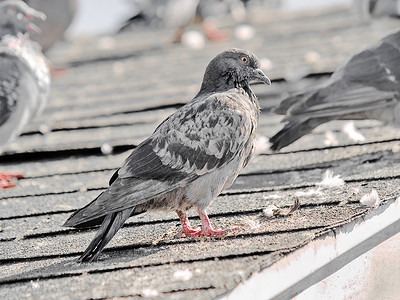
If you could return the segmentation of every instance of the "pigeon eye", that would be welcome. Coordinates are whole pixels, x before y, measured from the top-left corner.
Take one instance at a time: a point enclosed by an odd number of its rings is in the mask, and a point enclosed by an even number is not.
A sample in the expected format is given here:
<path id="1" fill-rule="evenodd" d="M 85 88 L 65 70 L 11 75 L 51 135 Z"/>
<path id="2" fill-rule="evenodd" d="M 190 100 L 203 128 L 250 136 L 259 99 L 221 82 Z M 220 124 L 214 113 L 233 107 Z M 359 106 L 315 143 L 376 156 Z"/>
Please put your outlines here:
<path id="1" fill-rule="evenodd" d="M 246 56 L 242 56 L 241 59 L 243 62 L 247 63 L 248 62 L 248 58 Z"/>

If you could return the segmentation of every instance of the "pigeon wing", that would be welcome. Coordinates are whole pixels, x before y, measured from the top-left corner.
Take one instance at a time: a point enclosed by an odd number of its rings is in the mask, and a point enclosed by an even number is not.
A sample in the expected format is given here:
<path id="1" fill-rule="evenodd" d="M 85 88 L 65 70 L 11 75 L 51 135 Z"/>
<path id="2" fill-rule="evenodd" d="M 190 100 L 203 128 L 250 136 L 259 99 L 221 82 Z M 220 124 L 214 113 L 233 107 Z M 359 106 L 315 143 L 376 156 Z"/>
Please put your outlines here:
<path id="1" fill-rule="evenodd" d="M 399 94 L 400 66 L 397 61 L 400 61 L 400 31 L 386 37 L 371 47 L 355 55 L 343 66 L 336 71 L 331 78 L 331 84 L 315 92 L 304 100 L 292 106 L 288 111 L 290 116 L 302 115 L 303 116 L 308 115 L 316 117 L 331 116 L 337 116 L 360 113 L 394 105 L 399 102 Z"/>

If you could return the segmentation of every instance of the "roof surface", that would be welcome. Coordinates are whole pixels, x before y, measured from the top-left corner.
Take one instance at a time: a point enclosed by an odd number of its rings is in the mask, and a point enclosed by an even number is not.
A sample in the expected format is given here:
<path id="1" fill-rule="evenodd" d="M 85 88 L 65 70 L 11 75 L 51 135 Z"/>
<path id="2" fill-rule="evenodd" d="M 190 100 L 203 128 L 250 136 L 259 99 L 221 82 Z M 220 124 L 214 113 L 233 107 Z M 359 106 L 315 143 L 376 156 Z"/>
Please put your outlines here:
<path id="1" fill-rule="evenodd" d="M 162 31 L 131 32 L 109 37 L 88 38 L 60 44 L 50 51 L 49 57 L 55 65 L 66 66 L 65 75 L 53 79 L 51 100 L 45 111 L 6 152 L 0 159 L 0 169 L 7 171 L 24 171 L 25 178 L 18 181 L 18 187 L 0 191 L 0 299 L 35 298 L 39 299 L 137 297 L 157 297 L 175 299 L 211 299 L 228 292 L 257 272 L 268 267 L 318 237 L 328 233 L 336 227 L 366 216 L 372 209 L 359 203 L 360 197 L 375 188 L 383 202 L 399 197 L 400 171 L 400 131 L 375 121 L 358 121 L 354 124 L 365 137 L 364 141 L 356 142 L 343 132 L 344 122 L 333 122 L 324 125 L 278 153 L 262 149 L 237 179 L 235 183 L 211 204 L 208 210 L 211 220 L 216 227 L 239 227 L 224 237 L 190 239 L 175 237 L 179 229 L 179 220 L 175 213 L 152 213 L 130 218 L 106 248 L 98 262 L 78 265 L 73 262 L 90 242 L 96 229 L 78 230 L 61 227 L 71 213 L 89 202 L 105 188 L 112 173 L 128 155 L 128 151 L 149 135 L 163 119 L 192 98 L 199 88 L 206 65 L 219 52 L 232 47 L 245 48 L 254 52 L 262 62 L 266 73 L 273 81 L 272 86 L 257 85 L 253 87 L 263 109 L 257 135 L 269 138 L 281 128 L 280 117 L 268 112 L 284 94 L 324 82 L 329 74 L 354 53 L 388 33 L 397 24 L 388 22 L 384 27 L 360 22 L 348 8 L 339 8 L 298 13 L 262 11 L 251 11 L 251 21 L 256 30 L 255 38 L 243 42 L 236 38 L 218 43 L 207 42 L 203 50 L 194 50 L 181 45 L 169 43 L 170 33 Z M 345 179 L 345 185 L 321 191 L 311 196 L 299 196 L 301 207 L 290 216 L 264 217 L 261 210 L 272 203 L 288 209 L 293 203 L 294 195 L 314 189 L 328 168 Z M 221 26 L 234 31 L 233 21 L 228 18 L 220 21 Z M 195 213 L 190 211 L 193 224 L 201 223 Z M 105 154 L 112 148 L 113 154 Z"/>

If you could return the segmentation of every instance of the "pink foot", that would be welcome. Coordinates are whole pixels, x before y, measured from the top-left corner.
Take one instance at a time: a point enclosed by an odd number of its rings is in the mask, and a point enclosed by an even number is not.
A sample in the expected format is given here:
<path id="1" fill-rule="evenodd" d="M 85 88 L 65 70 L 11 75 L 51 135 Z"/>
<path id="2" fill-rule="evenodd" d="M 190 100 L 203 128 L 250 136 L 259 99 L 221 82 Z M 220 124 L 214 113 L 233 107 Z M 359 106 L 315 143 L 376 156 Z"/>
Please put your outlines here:
<path id="1" fill-rule="evenodd" d="M 205 210 L 200 210 L 202 209 L 197 208 L 198 213 L 200 217 L 202 225 L 202 229 L 196 233 L 195 233 L 191 236 L 197 237 L 202 236 L 206 236 L 223 235 L 233 230 L 234 229 L 214 229 L 211 224 L 207 214 Z"/>
<path id="2" fill-rule="evenodd" d="M 15 187 L 14 179 L 17 178 L 21 178 L 23 177 L 22 173 L 14 172 L 2 172 L 4 173 L 0 173 L 0 188 L 8 188 Z"/>
<path id="3" fill-rule="evenodd" d="M 188 236 L 190 236 L 199 232 L 201 230 L 197 229 L 193 229 L 191 226 L 187 216 L 185 212 L 178 210 L 176 212 L 181 221 L 182 225 L 182 229 L 181 230 L 177 235 L 179 238 L 183 236 L 183 235 Z"/>

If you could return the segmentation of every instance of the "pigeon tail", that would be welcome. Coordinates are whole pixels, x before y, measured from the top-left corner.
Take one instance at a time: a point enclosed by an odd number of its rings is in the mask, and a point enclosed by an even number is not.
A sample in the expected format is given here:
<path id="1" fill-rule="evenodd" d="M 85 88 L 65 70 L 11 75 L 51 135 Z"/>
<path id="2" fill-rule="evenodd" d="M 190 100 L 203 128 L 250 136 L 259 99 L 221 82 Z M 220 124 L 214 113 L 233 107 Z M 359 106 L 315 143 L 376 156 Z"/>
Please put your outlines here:
<path id="1" fill-rule="evenodd" d="M 79 263 L 87 262 L 91 262 L 97 259 L 103 249 L 130 216 L 134 209 L 134 207 L 120 211 L 112 213 L 106 216 L 98 231 L 90 244 L 78 260 Z"/>
<path id="2" fill-rule="evenodd" d="M 288 123 L 277 133 L 272 137 L 268 140 L 271 144 L 270 149 L 274 151 L 278 151 L 283 148 L 289 145 L 312 131 L 313 129 L 322 124 L 328 122 L 327 117 L 322 117 L 320 118 L 308 118 L 304 119 L 292 120 Z M 335 119 L 333 116 L 331 120 Z"/>

